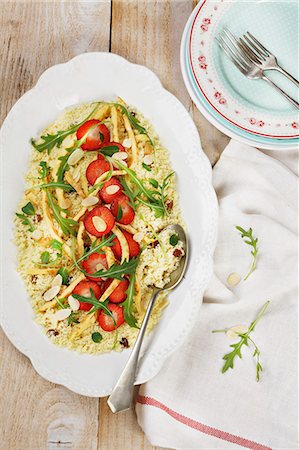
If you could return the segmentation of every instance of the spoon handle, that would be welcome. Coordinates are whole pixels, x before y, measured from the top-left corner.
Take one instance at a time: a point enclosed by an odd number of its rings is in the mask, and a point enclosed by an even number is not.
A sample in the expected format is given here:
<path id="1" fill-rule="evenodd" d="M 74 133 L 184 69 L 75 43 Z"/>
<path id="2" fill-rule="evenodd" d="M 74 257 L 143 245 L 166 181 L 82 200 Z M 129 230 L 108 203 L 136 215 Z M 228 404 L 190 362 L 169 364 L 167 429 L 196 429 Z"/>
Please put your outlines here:
<path id="1" fill-rule="evenodd" d="M 113 413 L 120 412 L 129 409 L 133 401 L 134 391 L 134 385 L 138 360 L 141 347 L 148 321 L 156 299 L 160 291 L 161 290 L 154 290 L 153 294 L 149 302 L 138 336 L 130 356 L 124 369 L 107 402 L 110 408 Z"/>

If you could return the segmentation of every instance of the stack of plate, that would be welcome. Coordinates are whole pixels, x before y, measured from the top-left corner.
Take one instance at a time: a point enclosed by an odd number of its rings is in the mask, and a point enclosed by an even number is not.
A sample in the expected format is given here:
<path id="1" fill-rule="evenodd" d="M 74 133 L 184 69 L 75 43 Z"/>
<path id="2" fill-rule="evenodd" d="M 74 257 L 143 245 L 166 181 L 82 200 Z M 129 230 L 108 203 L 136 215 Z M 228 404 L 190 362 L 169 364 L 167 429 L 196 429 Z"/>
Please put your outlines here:
<path id="1" fill-rule="evenodd" d="M 210 122 L 227 135 L 250 145 L 267 149 L 293 149 L 298 147 L 299 127 L 298 111 L 286 100 L 263 80 L 250 80 L 241 74 L 220 48 L 214 38 L 225 26 L 238 36 L 249 30 L 255 36 L 276 56 L 283 67 L 298 79 L 298 28 L 297 24 L 298 10 L 298 2 L 246 1 L 237 0 L 228 2 L 224 1 L 200 0 L 186 24 L 181 43 L 181 66 L 184 80 L 190 96 L 198 108 Z M 266 73 L 294 98 L 298 96 L 297 87 L 277 71 L 269 71 Z"/>

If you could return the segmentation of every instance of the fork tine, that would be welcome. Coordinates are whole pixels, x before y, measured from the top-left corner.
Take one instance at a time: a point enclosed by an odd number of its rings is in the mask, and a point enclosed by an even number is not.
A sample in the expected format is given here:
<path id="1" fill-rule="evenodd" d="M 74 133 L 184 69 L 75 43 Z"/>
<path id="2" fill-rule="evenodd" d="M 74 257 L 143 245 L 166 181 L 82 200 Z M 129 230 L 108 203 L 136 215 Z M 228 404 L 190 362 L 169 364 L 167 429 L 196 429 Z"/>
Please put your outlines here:
<path id="1" fill-rule="evenodd" d="M 222 37 L 223 36 L 219 36 L 219 38 L 215 37 L 216 40 L 218 44 L 223 50 L 227 56 L 238 69 L 240 71 L 245 75 L 246 75 L 246 68 L 244 68 L 241 64 L 235 57 L 231 51 L 230 47 L 228 47 L 226 42 L 225 41 Z"/>
<path id="2" fill-rule="evenodd" d="M 226 48 L 226 54 L 229 54 L 231 58 L 232 59 L 236 62 L 245 70 L 247 69 L 247 67 L 244 62 L 238 55 L 234 50 L 228 43 L 223 36 L 219 36 L 219 37 L 222 41 L 222 47 L 225 51 Z"/>
<path id="3" fill-rule="evenodd" d="M 252 61 L 257 63 L 261 63 L 264 59 L 261 55 L 257 55 L 242 38 L 239 38 L 239 44 L 242 49 Z"/>
<path id="4" fill-rule="evenodd" d="M 235 50 L 236 53 L 241 60 L 244 61 L 243 65 L 245 65 L 248 69 L 248 65 L 252 62 L 251 61 L 248 57 L 240 48 L 238 44 L 238 40 L 237 39 L 229 30 L 225 29 L 224 28 L 224 32 L 227 37 L 233 46 Z"/>
<path id="5" fill-rule="evenodd" d="M 247 35 L 252 39 L 250 40 L 247 36 L 247 41 L 253 46 L 254 46 L 253 41 L 258 47 L 259 48 L 255 47 L 259 53 L 261 53 L 265 56 L 269 56 L 270 54 L 270 53 L 255 37 L 248 31 L 247 30 Z M 244 37 L 245 39 L 245 34 Z"/>

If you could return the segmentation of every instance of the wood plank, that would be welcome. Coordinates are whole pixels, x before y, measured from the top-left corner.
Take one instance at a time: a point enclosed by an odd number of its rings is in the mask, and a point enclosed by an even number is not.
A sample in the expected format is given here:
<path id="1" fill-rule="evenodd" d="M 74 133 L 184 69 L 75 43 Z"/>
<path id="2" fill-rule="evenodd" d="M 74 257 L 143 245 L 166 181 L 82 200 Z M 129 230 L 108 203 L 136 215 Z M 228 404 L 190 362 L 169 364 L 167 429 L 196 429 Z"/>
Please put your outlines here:
<path id="1" fill-rule="evenodd" d="M 54 64 L 63 62 L 84 51 L 108 51 L 110 39 L 110 15 L 111 7 L 110 0 L 90 2 L 2 2 L 0 19 L 1 37 L 0 54 L 1 62 L 0 83 L 2 87 L 2 97 L 0 118 L 1 122 L 13 104 L 26 90 L 31 88 L 44 70 Z M 61 449 L 84 450 L 93 450 L 97 448 L 98 418 L 98 400 L 79 396 L 62 387 L 43 380 L 35 371 L 28 360 L 15 349 L 1 332 L 0 337 L 1 353 L 0 362 L 1 384 L 0 434 L 1 448 L 9 450 L 56 450 Z"/>
<path id="2" fill-rule="evenodd" d="M 180 42 L 184 27 L 192 10 L 198 2 L 190 0 L 159 1 L 133 0 L 126 2 L 122 0 L 114 0 L 112 10 L 112 32 L 111 51 L 119 54 L 135 63 L 145 65 L 157 74 L 165 88 L 174 94 L 185 106 L 193 117 L 200 134 L 203 149 L 213 165 L 216 162 L 229 139 L 206 120 L 193 103 L 184 84 L 180 68 Z"/>

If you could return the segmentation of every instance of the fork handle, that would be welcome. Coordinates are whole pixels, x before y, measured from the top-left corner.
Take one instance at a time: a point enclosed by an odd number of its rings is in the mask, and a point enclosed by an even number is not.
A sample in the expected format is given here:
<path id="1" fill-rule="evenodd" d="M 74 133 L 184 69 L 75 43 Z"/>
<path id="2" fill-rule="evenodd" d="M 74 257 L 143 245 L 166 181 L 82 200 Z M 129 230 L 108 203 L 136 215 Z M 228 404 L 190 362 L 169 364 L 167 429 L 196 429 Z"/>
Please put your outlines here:
<path id="1" fill-rule="evenodd" d="M 281 67 L 282 66 L 277 65 L 275 69 L 284 75 L 298 87 L 299 87 L 299 83 L 297 79 L 292 76 L 291 74 Z"/>
<path id="2" fill-rule="evenodd" d="M 299 110 L 299 103 L 293 99 L 277 85 L 270 79 L 264 74 L 262 78 L 263 79 L 266 81 L 279 92 L 294 106 Z"/>

